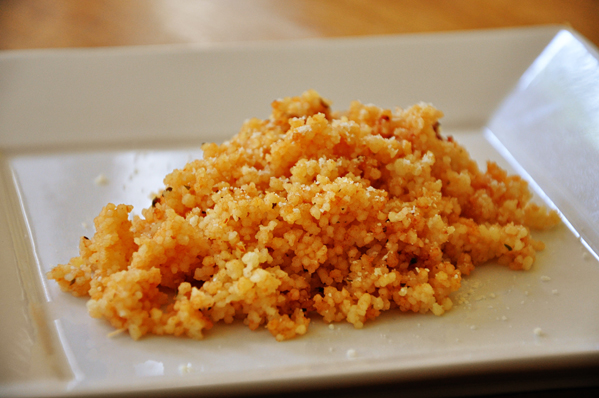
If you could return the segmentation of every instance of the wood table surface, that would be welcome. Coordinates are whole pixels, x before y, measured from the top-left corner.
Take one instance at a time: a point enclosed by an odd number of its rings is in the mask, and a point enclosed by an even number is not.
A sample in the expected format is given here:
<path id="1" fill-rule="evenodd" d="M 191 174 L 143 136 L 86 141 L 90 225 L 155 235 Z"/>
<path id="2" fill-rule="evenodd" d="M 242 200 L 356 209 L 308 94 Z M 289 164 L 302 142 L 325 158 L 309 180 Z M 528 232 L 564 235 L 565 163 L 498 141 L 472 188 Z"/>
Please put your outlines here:
<path id="1" fill-rule="evenodd" d="M 83 47 L 186 43 L 214 43 L 293 39 L 448 31 L 551 24 L 568 24 L 599 47 L 599 0 L 335 0 L 133 0 L 0 0 L 0 49 Z"/>

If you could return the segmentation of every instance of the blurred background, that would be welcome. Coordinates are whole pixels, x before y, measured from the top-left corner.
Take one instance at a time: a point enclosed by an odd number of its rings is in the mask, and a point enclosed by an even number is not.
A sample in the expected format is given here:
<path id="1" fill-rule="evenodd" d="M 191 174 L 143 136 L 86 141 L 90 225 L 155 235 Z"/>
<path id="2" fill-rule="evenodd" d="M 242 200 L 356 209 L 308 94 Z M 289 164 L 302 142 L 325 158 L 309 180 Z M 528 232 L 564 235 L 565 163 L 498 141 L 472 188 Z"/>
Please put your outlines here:
<path id="1" fill-rule="evenodd" d="M 570 25 L 599 47 L 599 0 L 350 0 L 58 0 L 0 0 L 0 49 L 116 46 L 185 43 L 215 43 L 294 39 L 448 31 L 550 24 L 563 24 Z"/>

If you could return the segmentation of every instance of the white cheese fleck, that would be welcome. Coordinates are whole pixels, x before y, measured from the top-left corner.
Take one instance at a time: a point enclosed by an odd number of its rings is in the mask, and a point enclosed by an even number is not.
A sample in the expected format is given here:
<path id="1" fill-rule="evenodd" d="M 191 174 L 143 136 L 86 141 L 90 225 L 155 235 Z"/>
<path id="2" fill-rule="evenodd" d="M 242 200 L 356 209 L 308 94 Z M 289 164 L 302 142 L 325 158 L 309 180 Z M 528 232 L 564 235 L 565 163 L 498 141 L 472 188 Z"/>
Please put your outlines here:
<path id="1" fill-rule="evenodd" d="M 311 126 L 309 125 L 304 125 L 299 127 L 298 127 L 296 131 L 298 131 L 300 133 L 306 133 L 312 130 Z"/>

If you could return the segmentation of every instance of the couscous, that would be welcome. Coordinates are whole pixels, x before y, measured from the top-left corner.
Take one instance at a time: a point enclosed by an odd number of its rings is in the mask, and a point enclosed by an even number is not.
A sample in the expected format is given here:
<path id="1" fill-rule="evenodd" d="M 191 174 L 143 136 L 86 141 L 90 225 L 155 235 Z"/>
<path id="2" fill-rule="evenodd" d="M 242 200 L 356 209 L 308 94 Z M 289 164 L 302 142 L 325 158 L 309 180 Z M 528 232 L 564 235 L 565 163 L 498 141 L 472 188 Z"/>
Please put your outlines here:
<path id="1" fill-rule="evenodd" d="M 475 266 L 492 260 L 516 270 L 529 270 L 544 244 L 531 238 L 529 228 L 548 228 L 559 222 L 558 214 L 532 203 L 527 183 L 490 162 L 483 173 L 461 145 L 440 133 L 441 112 L 426 103 L 392 111 L 354 101 L 346 112 L 333 113 L 329 102 L 311 89 L 300 96 L 273 101 L 271 118 L 247 120 L 237 135 L 221 145 L 204 144 L 204 157 L 166 175 L 164 189 L 142 213 L 143 217 L 130 217 L 132 206 L 108 204 L 95 220 L 95 236 L 80 239 L 80 255 L 47 273 L 64 290 L 78 296 L 89 296 L 87 307 L 91 316 L 108 320 L 117 330 L 127 331 L 134 340 L 148 334 L 200 337 L 215 323 L 241 319 L 251 330 L 264 326 L 280 341 L 307 333 L 311 317 L 320 316 L 328 323 L 346 321 L 358 328 L 388 309 L 441 315 L 453 306 L 450 294 L 460 288 L 462 276 L 470 273 Z"/>

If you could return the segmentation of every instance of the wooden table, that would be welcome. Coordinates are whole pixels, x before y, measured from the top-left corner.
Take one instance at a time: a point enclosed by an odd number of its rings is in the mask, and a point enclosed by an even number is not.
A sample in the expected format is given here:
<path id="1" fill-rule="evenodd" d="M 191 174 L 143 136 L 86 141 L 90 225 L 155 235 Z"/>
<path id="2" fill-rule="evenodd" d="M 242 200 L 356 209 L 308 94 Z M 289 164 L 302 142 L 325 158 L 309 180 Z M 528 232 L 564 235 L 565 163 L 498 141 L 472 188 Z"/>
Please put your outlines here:
<path id="1" fill-rule="evenodd" d="M 568 24 L 599 46 L 599 1 L 595 0 L 332 0 L 134 0 L 0 0 L 0 49 L 113 46 L 180 43 L 212 43 L 389 34 L 462 30 L 545 24 Z"/>
<path id="2" fill-rule="evenodd" d="M 41 48 L 117 46 L 181 43 L 215 43 L 411 33 L 465 30 L 547 24 L 569 24 L 599 47 L 599 0 L 593 0 L 369 0 L 221 0 L 217 1 L 171 0 L 0 0 L 0 50 Z M 400 391 L 418 391 L 418 383 L 406 386 L 381 385 L 358 389 L 346 389 L 326 393 L 332 396 L 394 396 Z M 530 395 L 522 393 L 518 397 L 539 396 L 564 397 L 579 393 L 592 395 L 596 388 L 575 391 L 552 391 Z M 469 381 L 463 378 L 448 382 L 448 387 Z M 299 397 L 305 394 L 293 393 L 286 397 Z M 508 383 L 511 376 L 503 376 Z M 539 378 L 553 376 L 540 374 Z"/>

